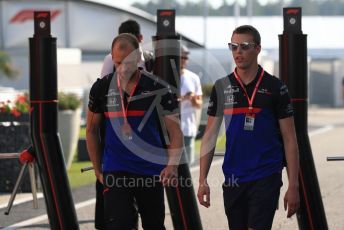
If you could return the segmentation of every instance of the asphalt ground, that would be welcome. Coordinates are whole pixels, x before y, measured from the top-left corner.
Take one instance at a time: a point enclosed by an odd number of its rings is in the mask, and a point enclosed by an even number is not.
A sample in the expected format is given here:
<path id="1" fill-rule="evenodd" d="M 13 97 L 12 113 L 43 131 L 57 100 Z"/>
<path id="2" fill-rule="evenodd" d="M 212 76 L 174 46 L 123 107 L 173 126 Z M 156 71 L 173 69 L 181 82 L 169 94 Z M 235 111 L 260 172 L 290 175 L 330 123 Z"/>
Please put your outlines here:
<path id="1" fill-rule="evenodd" d="M 309 122 L 309 136 L 321 191 L 329 229 L 334 230 L 344 230 L 344 220 L 343 216 L 344 210 L 344 161 L 336 161 L 330 162 L 325 159 L 329 156 L 344 156 L 344 109 L 334 109 L 314 108 L 309 108 L 308 124 Z M 49 229 L 49 226 L 43 199 L 39 200 L 38 209 L 34 209 L 31 201 L 18 204 L 13 207 L 9 216 L 3 215 L 9 196 L 8 194 L 0 194 L 0 229 L 30 229 L 34 230 Z M 224 229 L 228 229 L 227 222 L 224 212 L 221 186 L 223 181 L 223 177 L 221 169 L 222 157 L 215 157 L 209 176 L 209 182 L 211 189 L 211 206 L 207 208 L 199 206 L 203 229 L 214 229 L 219 230 Z M 76 207 L 80 229 L 94 229 L 94 225 L 93 221 L 94 215 L 95 192 L 94 185 L 90 185 L 76 189 L 72 191 L 73 196 Z M 297 221 L 295 216 L 289 219 L 286 218 L 286 213 L 283 209 L 283 199 L 287 186 L 287 179 L 284 171 L 283 178 L 284 185 L 281 190 L 279 209 L 276 213 L 272 229 L 283 230 L 298 229 Z M 196 192 L 198 185 L 198 164 L 190 168 L 193 179 L 194 185 Z M 173 229 L 170 213 L 166 202 L 166 214 L 165 225 L 167 229 Z M 20 194 L 16 201 L 30 198 L 32 194 Z"/>

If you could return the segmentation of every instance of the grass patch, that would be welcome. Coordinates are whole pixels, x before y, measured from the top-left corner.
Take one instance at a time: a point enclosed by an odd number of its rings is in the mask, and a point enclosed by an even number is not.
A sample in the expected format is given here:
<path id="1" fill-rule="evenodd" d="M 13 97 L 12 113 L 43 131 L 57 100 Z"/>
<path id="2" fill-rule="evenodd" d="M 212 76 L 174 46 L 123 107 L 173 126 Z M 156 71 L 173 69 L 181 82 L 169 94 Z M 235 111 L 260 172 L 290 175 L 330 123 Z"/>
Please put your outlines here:
<path id="1" fill-rule="evenodd" d="M 79 135 L 79 139 L 82 138 L 86 138 L 86 127 L 82 126 L 83 127 L 80 127 Z"/>
<path id="2" fill-rule="evenodd" d="M 77 153 L 76 153 L 73 160 L 71 167 L 67 172 L 69 181 L 71 188 L 76 188 L 94 183 L 95 183 L 96 179 L 95 175 L 93 170 L 91 170 L 81 173 L 81 169 L 87 167 L 92 166 L 92 165 L 91 161 L 85 161 L 79 162 L 77 159 Z M 84 126 L 80 127 L 79 135 L 79 139 L 86 138 L 86 129 Z"/>
<path id="3" fill-rule="evenodd" d="M 96 179 L 95 174 L 94 176 L 94 171 L 92 170 L 81 173 L 81 168 L 92 166 L 92 164 L 90 161 L 86 161 L 80 162 L 74 161 L 72 164 L 71 168 L 68 171 L 68 175 L 69 181 L 71 188 L 75 188 L 93 183 L 95 183 Z"/>
<path id="4" fill-rule="evenodd" d="M 225 148 L 226 138 L 224 133 L 223 135 L 219 136 L 217 140 L 216 147 L 215 153 L 216 152 L 224 152 L 225 150 Z M 201 139 L 195 141 L 195 154 L 198 156 L 200 153 Z"/>

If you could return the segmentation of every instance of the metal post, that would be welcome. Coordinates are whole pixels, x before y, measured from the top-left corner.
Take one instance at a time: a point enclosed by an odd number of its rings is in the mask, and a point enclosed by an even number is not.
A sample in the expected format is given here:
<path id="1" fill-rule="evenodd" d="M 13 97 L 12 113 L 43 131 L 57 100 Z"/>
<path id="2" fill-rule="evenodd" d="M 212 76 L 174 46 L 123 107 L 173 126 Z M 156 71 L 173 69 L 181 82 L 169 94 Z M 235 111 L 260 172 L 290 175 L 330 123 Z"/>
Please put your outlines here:
<path id="1" fill-rule="evenodd" d="M 0 156 L 0 160 L 3 159 L 9 159 L 18 158 L 20 159 L 23 154 L 30 155 L 32 159 L 25 157 L 23 161 L 21 160 L 19 161 L 23 164 L 20 171 L 14 187 L 10 197 L 8 205 L 4 214 L 8 216 L 13 205 L 13 203 L 18 191 L 18 189 L 22 183 L 23 177 L 26 169 L 29 165 L 30 178 L 32 195 L 33 195 L 33 205 L 36 210 L 38 207 L 37 195 L 36 182 L 34 171 L 34 164 L 33 149 L 34 148 L 30 147 L 26 150 L 25 150 L 21 153 L 2 153 Z"/>
<path id="2" fill-rule="evenodd" d="M 21 168 L 18 178 L 16 182 L 13 190 L 7 207 L 5 213 L 5 215 L 7 215 L 9 214 L 15 198 L 17 194 L 18 189 L 20 186 L 22 182 L 24 173 L 28 165 L 28 163 L 25 163 Z"/>
<path id="3" fill-rule="evenodd" d="M 281 78 L 287 85 L 291 96 L 294 109 L 294 115 L 297 138 L 300 156 L 300 171 L 299 175 L 300 193 L 300 198 L 301 204 L 300 209 L 297 213 L 298 224 L 300 229 L 312 229 L 326 230 L 328 227 L 320 190 L 315 167 L 310 144 L 308 135 L 307 118 L 308 114 L 307 75 L 307 35 L 302 34 L 301 25 L 301 8 L 297 7 L 295 8 L 284 8 L 284 30 L 282 35 L 279 35 L 280 51 L 280 74 Z"/>
<path id="4" fill-rule="evenodd" d="M 38 207 L 37 191 L 36 184 L 36 180 L 35 176 L 34 165 L 33 163 L 29 163 L 29 170 L 31 189 L 33 197 L 33 204 L 35 209 L 39 208 Z"/>
<path id="5" fill-rule="evenodd" d="M 344 156 L 339 156 L 337 157 L 327 157 L 327 161 L 344 161 Z"/>
<path id="6" fill-rule="evenodd" d="M 155 52 L 155 63 L 154 74 L 155 74 L 163 79 L 176 89 L 177 96 L 180 96 L 180 36 L 177 36 L 175 32 L 175 10 L 158 10 L 157 35 L 153 37 Z M 201 230 L 202 226 L 200 218 L 193 185 L 183 185 L 183 183 L 178 183 L 177 187 L 170 187 L 166 188 L 166 192 L 169 204 L 174 229 L 185 230 Z M 191 181 L 191 174 L 186 159 L 185 153 L 184 153 L 178 169 L 179 182 Z"/>
<path id="7" fill-rule="evenodd" d="M 34 12 L 34 23 L 35 29 L 33 38 L 29 38 L 30 46 L 30 101 L 31 111 L 30 115 L 31 129 L 31 138 L 34 147 L 44 194 L 46 205 L 48 215 L 51 229 L 79 229 L 77 218 L 69 184 L 61 147 L 57 126 L 57 75 L 56 38 L 51 37 L 50 32 L 50 11 L 42 11 L 40 12 Z"/>

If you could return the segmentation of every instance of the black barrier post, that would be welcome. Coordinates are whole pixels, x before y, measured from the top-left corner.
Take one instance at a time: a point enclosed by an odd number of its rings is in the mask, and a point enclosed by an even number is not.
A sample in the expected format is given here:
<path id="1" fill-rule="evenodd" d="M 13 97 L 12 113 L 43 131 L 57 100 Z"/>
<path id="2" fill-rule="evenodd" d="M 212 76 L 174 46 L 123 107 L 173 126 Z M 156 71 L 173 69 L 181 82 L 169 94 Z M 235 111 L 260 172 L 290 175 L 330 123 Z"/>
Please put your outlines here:
<path id="1" fill-rule="evenodd" d="M 33 38 L 29 38 L 30 48 L 30 101 L 31 111 L 30 115 L 31 129 L 31 136 L 36 155 L 41 180 L 51 229 L 62 230 L 79 229 L 77 218 L 70 189 L 57 128 L 57 69 L 56 46 L 56 38 L 51 37 L 50 32 L 50 11 L 41 11 L 39 12 L 34 12 L 34 34 Z"/>
<path id="2" fill-rule="evenodd" d="M 299 228 L 303 230 L 314 229 L 324 230 L 328 229 L 327 222 L 318 181 L 308 135 L 308 122 L 307 117 L 308 105 L 307 74 L 308 76 L 307 55 L 307 35 L 302 34 L 301 25 L 301 7 L 283 8 L 284 24 L 284 30 L 282 35 L 279 35 L 279 40 L 280 58 L 279 62 L 281 79 L 286 83 L 290 92 L 295 113 L 294 114 L 295 124 L 300 156 L 300 171 L 299 175 L 300 195 L 301 204 L 300 209 L 297 213 L 297 217 Z"/>
<path id="3" fill-rule="evenodd" d="M 157 35 L 153 37 L 155 60 L 154 74 L 162 78 L 176 89 L 176 94 L 180 97 L 180 36 L 177 36 L 175 30 L 175 10 L 157 10 Z M 185 151 L 178 169 L 179 181 L 178 186 L 174 187 L 167 187 L 166 190 L 167 197 L 169 204 L 174 229 L 183 230 L 201 230 L 202 226 L 200 218 L 196 199 L 191 177 L 190 171 L 186 160 Z"/>

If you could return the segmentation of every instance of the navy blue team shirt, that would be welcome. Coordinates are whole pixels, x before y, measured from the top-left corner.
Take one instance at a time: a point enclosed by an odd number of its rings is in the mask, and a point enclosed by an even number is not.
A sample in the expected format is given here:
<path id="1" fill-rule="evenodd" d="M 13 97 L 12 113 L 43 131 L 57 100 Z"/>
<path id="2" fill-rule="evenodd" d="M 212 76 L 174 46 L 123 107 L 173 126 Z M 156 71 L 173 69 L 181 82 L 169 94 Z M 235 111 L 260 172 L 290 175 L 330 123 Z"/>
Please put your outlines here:
<path id="1" fill-rule="evenodd" d="M 227 183 L 234 179 L 238 182 L 247 182 L 256 180 L 282 171 L 284 164 L 284 150 L 278 120 L 293 116 L 293 109 L 287 87 L 282 82 L 282 81 L 266 72 L 265 71 L 262 80 L 258 88 L 253 104 L 253 112 L 255 116 L 254 126 L 254 130 L 244 130 L 244 123 L 246 114 L 249 113 L 248 102 L 243 90 L 235 77 L 233 73 L 223 78 L 216 81 L 211 94 L 208 110 L 208 116 L 224 116 L 226 131 L 226 148 L 224 160 L 222 168 Z M 258 72 L 254 80 L 247 85 L 244 85 L 249 96 L 251 98 L 253 92 L 259 77 L 263 68 L 259 66 Z"/>
<path id="2" fill-rule="evenodd" d="M 96 81 L 93 85 L 90 91 L 89 104 L 89 110 L 94 113 L 101 113 L 105 119 L 104 136 L 104 145 L 102 162 L 102 168 L 104 173 L 119 172 L 124 172 L 133 173 L 139 175 L 159 175 L 161 171 L 166 165 L 168 158 L 164 140 L 162 137 L 163 131 L 161 124 L 163 116 L 170 115 L 178 112 L 178 103 L 176 95 L 172 91 L 170 86 L 157 77 L 145 71 L 139 70 L 141 75 L 130 101 L 129 96 L 125 91 L 123 92 L 124 106 L 127 110 L 126 115 L 132 130 L 132 140 L 123 139 L 122 130 L 122 126 L 124 122 L 120 92 L 117 83 L 117 78 L 115 74 L 110 74 Z"/>

